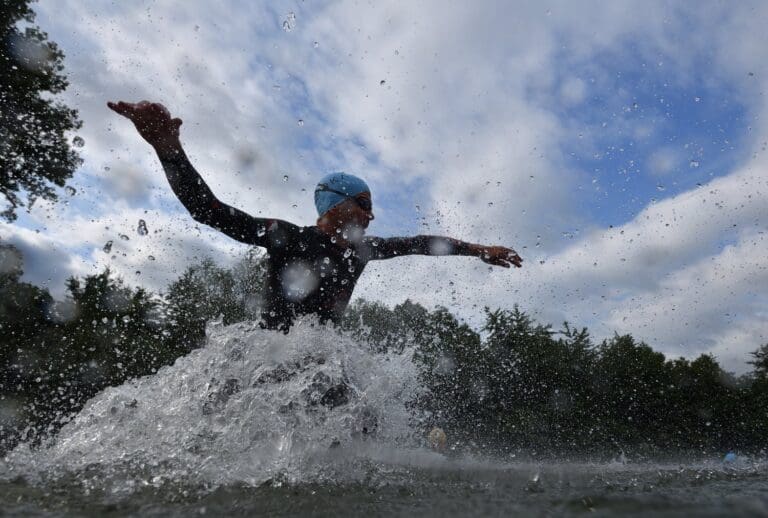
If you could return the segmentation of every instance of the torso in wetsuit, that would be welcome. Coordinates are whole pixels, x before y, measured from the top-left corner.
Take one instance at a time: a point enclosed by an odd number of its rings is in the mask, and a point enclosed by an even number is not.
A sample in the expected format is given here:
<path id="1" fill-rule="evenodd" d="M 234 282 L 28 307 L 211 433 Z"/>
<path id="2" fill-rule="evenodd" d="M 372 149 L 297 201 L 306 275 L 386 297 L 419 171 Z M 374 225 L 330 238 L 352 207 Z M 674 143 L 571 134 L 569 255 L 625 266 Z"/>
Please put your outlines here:
<path id="1" fill-rule="evenodd" d="M 395 237 L 389 238 L 365 237 L 360 242 L 342 246 L 315 226 L 301 227 L 282 220 L 254 217 L 218 201 L 182 151 L 159 156 L 169 182 L 174 192 L 196 221 L 210 226 L 243 243 L 267 248 L 267 279 L 262 312 L 263 327 L 287 331 L 296 316 L 314 313 L 323 321 L 338 322 L 349 302 L 355 285 L 368 261 L 413 254 L 430 255 L 471 255 L 468 243 L 449 238 L 434 236 Z"/>

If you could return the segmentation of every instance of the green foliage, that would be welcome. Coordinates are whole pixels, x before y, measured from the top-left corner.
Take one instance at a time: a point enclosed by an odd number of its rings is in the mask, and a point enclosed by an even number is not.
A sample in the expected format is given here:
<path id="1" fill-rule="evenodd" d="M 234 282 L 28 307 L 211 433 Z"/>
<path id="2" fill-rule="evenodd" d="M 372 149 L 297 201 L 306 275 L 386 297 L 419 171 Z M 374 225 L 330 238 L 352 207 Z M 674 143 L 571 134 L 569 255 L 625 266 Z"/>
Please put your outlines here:
<path id="1" fill-rule="evenodd" d="M 754 366 L 754 373 L 757 378 L 761 380 L 768 380 L 768 342 L 751 353 L 753 359 L 749 363 Z"/>
<path id="2" fill-rule="evenodd" d="M 441 307 L 433 312 L 409 301 L 390 310 L 380 304 L 358 301 L 349 309 L 344 327 L 379 350 L 400 349 L 407 344 L 417 344 L 416 358 L 422 369 L 421 379 L 427 391 L 413 404 L 428 417 L 422 427 L 441 426 L 456 443 L 501 451 L 614 453 L 619 450 L 649 453 L 688 450 L 721 452 L 730 449 L 760 449 L 768 430 L 766 389 L 759 390 L 760 380 L 736 379 L 722 371 L 713 357 L 705 354 L 692 361 L 681 359 L 671 360 L 630 336 L 616 336 L 595 346 L 585 328 L 577 329 L 566 322 L 560 331 L 538 324 L 516 306 L 511 310 L 487 310 L 484 339 Z"/>
<path id="3" fill-rule="evenodd" d="M 265 267 L 263 259 L 252 251 L 231 270 L 220 268 L 211 259 L 205 259 L 198 264 L 190 266 L 179 278 L 170 285 L 165 297 L 171 342 L 181 345 L 178 353 L 183 353 L 197 346 L 204 336 L 205 326 L 208 321 L 221 317 L 224 324 L 229 324 L 245 320 L 258 318 L 260 302 L 258 296 L 263 288 Z"/>
<path id="4" fill-rule="evenodd" d="M 25 206 L 23 198 L 25 192 L 28 206 L 37 199 L 56 200 L 55 186 L 62 187 L 82 161 L 67 141 L 67 133 L 80 128 L 81 124 L 76 111 L 55 100 L 53 96 L 63 91 L 68 86 L 63 71 L 63 54 L 56 44 L 47 40 L 47 34 L 33 24 L 35 16 L 27 0 L 1 0 L 0 5 L 0 191 L 4 196 L 9 208 L 0 213 L 0 217 L 10 221 L 16 219 L 16 209 Z"/>

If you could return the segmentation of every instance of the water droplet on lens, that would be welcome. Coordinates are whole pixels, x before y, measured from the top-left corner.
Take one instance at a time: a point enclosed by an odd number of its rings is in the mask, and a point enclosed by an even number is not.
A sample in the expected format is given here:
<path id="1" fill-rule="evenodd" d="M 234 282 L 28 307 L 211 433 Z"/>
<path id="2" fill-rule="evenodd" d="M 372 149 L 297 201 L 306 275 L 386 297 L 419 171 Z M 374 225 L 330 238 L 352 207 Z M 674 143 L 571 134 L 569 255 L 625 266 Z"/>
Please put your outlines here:
<path id="1" fill-rule="evenodd" d="M 318 41 L 314 41 L 313 46 L 314 48 L 318 48 L 319 47 L 319 43 Z"/>
<path id="2" fill-rule="evenodd" d="M 689 166 L 692 168 L 698 168 L 700 164 L 701 163 L 697 160 L 692 160 L 689 162 Z"/>
<path id="3" fill-rule="evenodd" d="M 493 202 L 488 202 L 488 207 L 492 207 L 493 206 Z"/>
<path id="4" fill-rule="evenodd" d="M 299 119 L 297 122 L 297 123 L 299 127 L 303 127 L 304 125 L 304 121 L 303 119 Z"/>
<path id="5" fill-rule="evenodd" d="M 110 252 L 112 248 L 113 242 L 114 241 L 110 240 L 104 245 L 103 250 L 106 253 L 110 253 Z"/>
<path id="6" fill-rule="evenodd" d="M 130 239 L 129 238 L 127 235 L 123 234 L 119 234 L 119 238 L 122 240 L 126 241 Z"/>
<path id="7" fill-rule="evenodd" d="M 66 193 L 70 196 L 74 196 L 76 193 L 76 189 L 70 186 L 66 186 L 65 189 Z"/>
<path id="8" fill-rule="evenodd" d="M 285 32 L 291 32 L 295 27 L 296 21 L 296 17 L 293 12 L 289 12 L 286 17 L 282 24 L 282 27 Z"/>
<path id="9" fill-rule="evenodd" d="M 80 148 L 84 147 L 85 142 L 83 138 L 79 136 L 75 136 L 77 137 L 74 137 L 72 143 L 75 147 Z"/>
<path id="10" fill-rule="evenodd" d="M 148 231 L 145 220 L 141 219 L 140 218 L 138 224 L 137 229 L 137 233 L 142 236 L 148 235 Z"/>
<path id="11" fill-rule="evenodd" d="M 656 187 L 658 191 L 665 191 L 665 186 L 660 184 L 656 186 Z"/>
<path id="12" fill-rule="evenodd" d="M 387 81 L 383 79 L 380 81 L 380 85 L 384 85 L 386 82 Z"/>
<path id="13" fill-rule="evenodd" d="M 284 175 L 283 177 L 283 181 L 286 182 L 289 180 L 289 176 L 288 175 Z"/>
<path id="14" fill-rule="evenodd" d="M 155 261 L 155 257 L 153 255 L 149 255 L 148 258 L 148 260 L 153 261 Z"/>

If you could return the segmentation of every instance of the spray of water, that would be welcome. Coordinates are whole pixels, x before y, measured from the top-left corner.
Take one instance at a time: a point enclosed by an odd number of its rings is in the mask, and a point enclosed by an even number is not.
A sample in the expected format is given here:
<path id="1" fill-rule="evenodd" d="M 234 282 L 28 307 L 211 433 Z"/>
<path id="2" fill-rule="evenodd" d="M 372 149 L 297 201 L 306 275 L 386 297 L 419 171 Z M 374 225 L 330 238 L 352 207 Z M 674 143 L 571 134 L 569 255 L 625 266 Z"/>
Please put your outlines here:
<path id="1" fill-rule="evenodd" d="M 361 456 L 369 460 L 388 456 L 385 450 L 404 451 L 417 445 L 412 423 L 415 415 L 406 406 L 419 390 L 412 348 L 398 354 L 373 353 L 369 345 L 361 344 L 335 330 L 300 320 L 289 335 L 260 329 L 256 324 L 209 325 L 206 344 L 157 373 L 103 391 L 86 404 L 82 411 L 44 448 L 17 447 L 5 460 L 6 476 L 18 472 L 29 478 L 34 473 L 80 473 L 96 468 L 101 472 L 130 469 L 148 472 L 154 480 L 161 478 L 213 485 L 240 483 L 257 486 L 268 481 L 309 482 L 359 474 Z"/>

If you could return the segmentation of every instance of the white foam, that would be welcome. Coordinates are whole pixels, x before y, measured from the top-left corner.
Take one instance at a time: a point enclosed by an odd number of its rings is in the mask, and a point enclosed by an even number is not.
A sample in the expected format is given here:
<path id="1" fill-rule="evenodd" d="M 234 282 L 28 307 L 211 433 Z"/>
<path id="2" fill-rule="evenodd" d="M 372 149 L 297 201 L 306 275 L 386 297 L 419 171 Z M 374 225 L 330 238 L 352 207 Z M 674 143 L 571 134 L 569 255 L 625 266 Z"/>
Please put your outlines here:
<path id="1" fill-rule="evenodd" d="M 88 402 L 75 419 L 63 427 L 50 446 L 35 451 L 23 444 L 6 457 L 6 467 L 11 471 L 33 472 L 80 471 L 92 466 L 108 468 L 128 465 L 149 470 L 154 477 L 188 478 L 208 484 L 258 484 L 276 477 L 297 483 L 316 480 L 372 443 L 378 452 L 387 447 L 409 448 L 417 444 L 411 424 L 413 417 L 405 405 L 418 391 L 417 368 L 412 361 L 413 349 L 406 349 L 402 354 L 380 354 L 333 329 L 299 321 L 289 335 L 260 329 L 256 324 L 209 325 L 206 345 L 153 374 L 103 391 Z M 349 402 L 332 408 L 318 402 L 327 387 L 343 382 L 349 386 Z"/>

